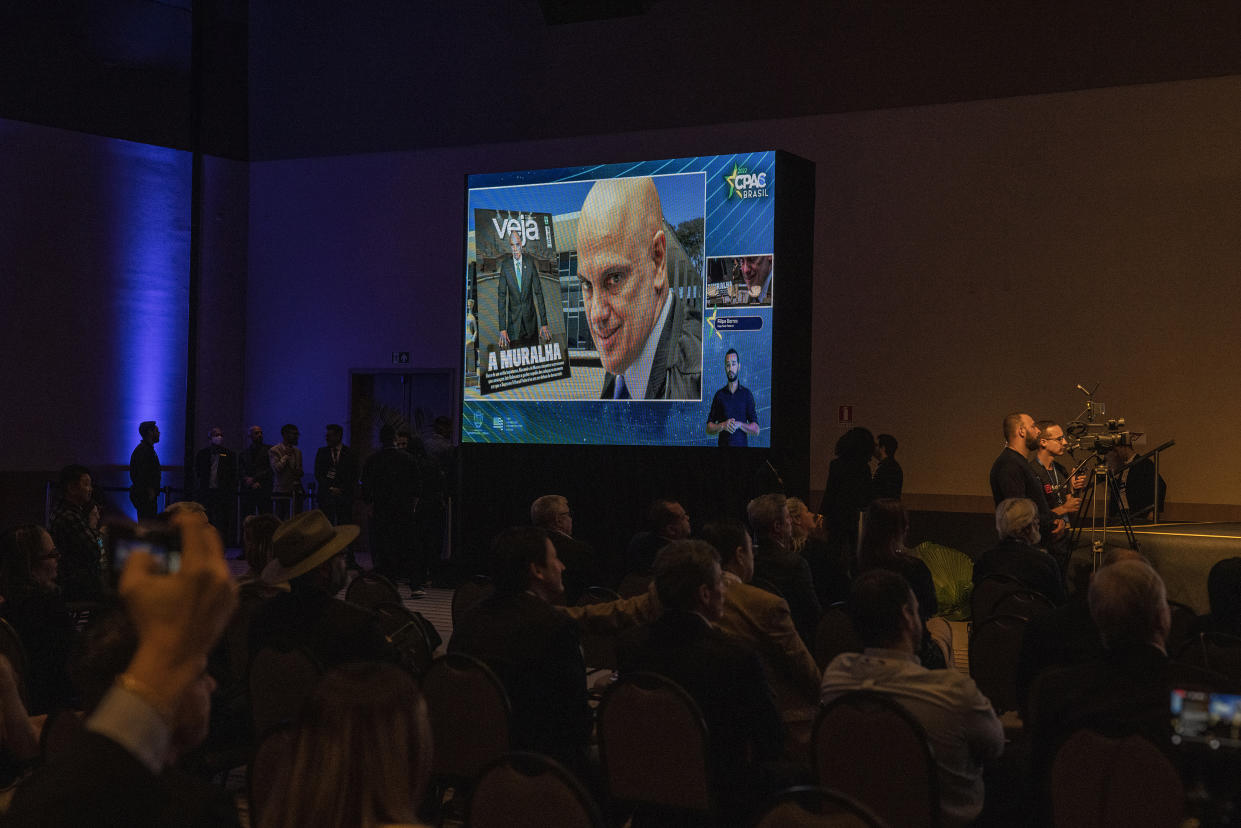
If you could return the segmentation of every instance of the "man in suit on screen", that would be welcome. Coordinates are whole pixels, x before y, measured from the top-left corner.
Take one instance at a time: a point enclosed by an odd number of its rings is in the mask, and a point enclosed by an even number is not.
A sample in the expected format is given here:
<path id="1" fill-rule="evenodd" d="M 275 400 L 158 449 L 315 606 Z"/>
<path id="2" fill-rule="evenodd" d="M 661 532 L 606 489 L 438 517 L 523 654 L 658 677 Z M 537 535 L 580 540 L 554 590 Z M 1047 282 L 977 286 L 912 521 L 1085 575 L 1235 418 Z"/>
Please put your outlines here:
<path id="1" fill-rule="evenodd" d="M 517 232 L 510 232 L 509 237 L 512 257 L 501 260 L 499 274 L 497 308 L 500 347 L 507 348 L 512 342 L 532 339 L 537 332 L 541 342 L 550 340 L 543 291 L 536 265 L 523 257 L 523 240 Z M 537 316 L 535 307 L 537 301 Z"/>

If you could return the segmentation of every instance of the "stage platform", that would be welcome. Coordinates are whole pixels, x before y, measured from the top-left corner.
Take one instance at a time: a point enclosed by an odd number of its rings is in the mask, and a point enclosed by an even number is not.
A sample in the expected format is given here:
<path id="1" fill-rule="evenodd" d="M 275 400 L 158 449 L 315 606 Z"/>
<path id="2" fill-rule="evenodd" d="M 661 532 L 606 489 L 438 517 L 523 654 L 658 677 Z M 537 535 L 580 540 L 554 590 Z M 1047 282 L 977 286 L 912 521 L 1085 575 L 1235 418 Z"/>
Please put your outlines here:
<path id="1" fill-rule="evenodd" d="M 1209 611 L 1206 583 L 1209 570 L 1218 560 L 1241 555 L 1241 523 L 1168 523 L 1135 525 L 1134 532 L 1141 553 L 1146 556 L 1165 581 L 1169 600 L 1185 604 L 1201 615 Z M 1071 572 L 1088 572 L 1091 565 L 1091 532 L 1088 526 L 1083 529 L 1074 551 Z M 1107 548 L 1128 546 L 1123 527 L 1110 525 L 1103 540 Z"/>

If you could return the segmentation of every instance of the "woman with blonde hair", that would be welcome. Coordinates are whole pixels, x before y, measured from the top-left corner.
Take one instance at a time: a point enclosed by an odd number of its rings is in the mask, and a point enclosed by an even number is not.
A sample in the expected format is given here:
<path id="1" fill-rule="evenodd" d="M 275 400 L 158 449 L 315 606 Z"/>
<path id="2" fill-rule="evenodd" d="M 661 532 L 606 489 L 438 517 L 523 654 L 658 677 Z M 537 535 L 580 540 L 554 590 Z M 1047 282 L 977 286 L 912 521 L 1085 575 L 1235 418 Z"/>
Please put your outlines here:
<path id="1" fill-rule="evenodd" d="M 845 600 L 850 590 L 849 567 L 839 557 L 836 551 L 829 546 L 825 537 L 822 516 L 810 510 L 804 501 L 796 497 L 789 497 L 786 501 L 791 520 L 792 548 L 805 559 L 810 567 L 816 593 L 822 606 L 826 607 Z"/>
<path id="2" fill-rule="evenodd" d="M 417 825 L 416 816 L 430 773 L 431 738 L 426 706 L 412 677 L 394 664 L 358 663 L 338 667 L 325 675 L 305 704 L 291 739 L 291 745 L 277 789 L 271 792 L 261 815 L 261 828 L 370 828 Z"/>

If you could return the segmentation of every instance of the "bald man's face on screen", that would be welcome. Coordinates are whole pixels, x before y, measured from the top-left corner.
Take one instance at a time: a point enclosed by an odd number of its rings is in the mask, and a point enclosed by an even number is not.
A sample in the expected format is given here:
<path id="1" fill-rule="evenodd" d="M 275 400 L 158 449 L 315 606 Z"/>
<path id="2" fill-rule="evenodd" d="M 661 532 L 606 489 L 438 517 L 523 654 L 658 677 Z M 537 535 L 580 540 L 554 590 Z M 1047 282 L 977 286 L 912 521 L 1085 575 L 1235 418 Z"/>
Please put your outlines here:
<path id="1" fill-rule="evenodd" d="M 606 371 L 621 375 L 639 356 L 667 297 L 666 241 L 662 226 L 662 208 L 652 178 L 600 180 L 592 187 L 583 204 L 577 226 L 578 276 L 582 284 L 583 302 L 594 342 Z"/>

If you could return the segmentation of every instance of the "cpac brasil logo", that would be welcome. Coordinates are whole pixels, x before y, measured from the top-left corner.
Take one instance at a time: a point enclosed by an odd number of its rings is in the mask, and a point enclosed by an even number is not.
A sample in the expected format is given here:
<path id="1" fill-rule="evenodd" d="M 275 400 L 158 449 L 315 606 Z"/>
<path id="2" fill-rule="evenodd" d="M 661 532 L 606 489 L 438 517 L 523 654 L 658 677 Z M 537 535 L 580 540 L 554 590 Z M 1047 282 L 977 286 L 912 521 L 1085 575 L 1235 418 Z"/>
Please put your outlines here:
<path id="1" fill-rule="evenodd" d="M 752 173 L 746 168 L 734 164 L 732 172 L 724 177 L 729 186 L 729 191 L 725 199 L 730 199 L 734 196 L 743 199 L 769 196 L 767 178 L 767 173 L 763 172 Z"/>

